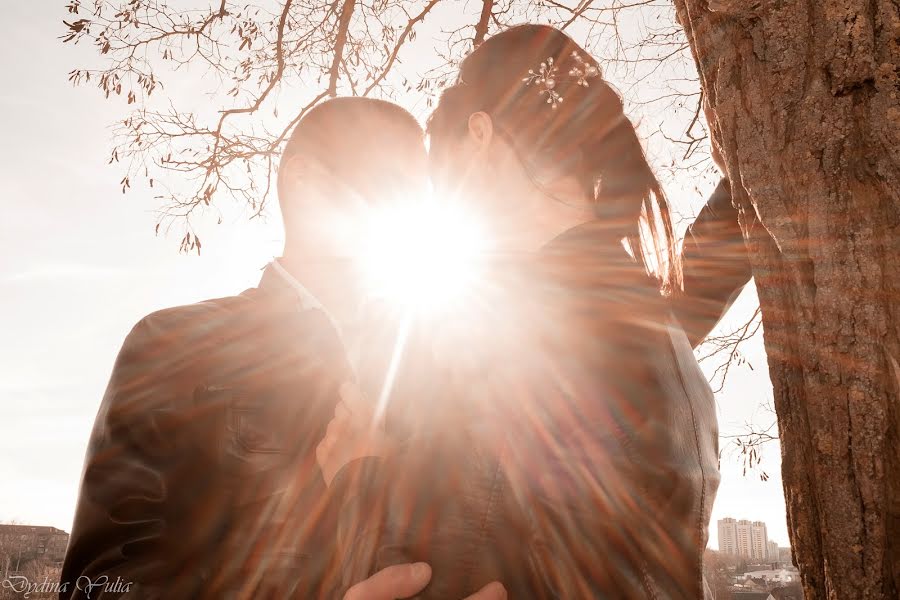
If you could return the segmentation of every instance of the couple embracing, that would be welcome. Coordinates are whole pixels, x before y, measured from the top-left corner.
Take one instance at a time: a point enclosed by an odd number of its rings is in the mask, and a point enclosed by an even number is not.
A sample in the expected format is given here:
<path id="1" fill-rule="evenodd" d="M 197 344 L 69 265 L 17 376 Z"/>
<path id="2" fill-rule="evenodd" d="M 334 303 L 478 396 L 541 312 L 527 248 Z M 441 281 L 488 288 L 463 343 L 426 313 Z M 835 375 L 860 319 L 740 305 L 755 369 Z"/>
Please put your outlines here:
<path id="1" fill-rule="evenodd" d="M 286 232 L 285 254 L 265 268 L 259 286 L 236 296 L 155 312 L 139 322 L 122 345 L 91 436 L 62 580 L 118 578 L 131 582 L 126 597 L 143 598 L 523 598 L 703 598 L 702 555 L 718 479 L 714 399 L 692 353 L 751 276 L 727 183 L 724 179 L 690 228 L 681 249 L 676 248 L 667 203 L 618 96 L 603 79 L 595 60 L 565 34 L 548 26 L 523 25 L 489 38 L 462 62 L 457 83 L 445 90 L 427 124 L 428 156 L 421 128 L 406 111 L 385 101 L 339 98 L 317 106 L 297 125 L 282 155 L 277 184 Z M 352 238 L 363 213 L 398 196 L 417 197 L 430 174 L 434 188 L 479 213 L 501 259 L 487 261 L 479 294 L 439 318 L 418 322 L 368 307 Z"/>

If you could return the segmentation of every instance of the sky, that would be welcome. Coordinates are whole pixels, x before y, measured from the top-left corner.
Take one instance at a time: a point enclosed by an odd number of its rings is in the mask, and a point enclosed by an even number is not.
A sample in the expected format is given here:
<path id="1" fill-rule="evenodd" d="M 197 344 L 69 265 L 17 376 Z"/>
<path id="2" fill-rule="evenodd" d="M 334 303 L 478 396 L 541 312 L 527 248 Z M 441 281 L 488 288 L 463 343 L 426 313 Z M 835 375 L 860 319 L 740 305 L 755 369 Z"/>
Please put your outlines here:
<path id="1" fill-rule="evenodd" d="M 238 211 L 217 227 L 204 231 L 203 255 L 177 253 L 177 239 L 154 234 L 156 204 L 151 191 L 138 189 L 124 196 L 118 184 L 121 174 L 106 164 L 112 144 L 111 125 L 128 113 L 124 101 L 106 100 L 94 88 L 72 88 L 66 73 L 92 56 L 90 48 L 72 48 L 57 40 L 65 12 L 62 2 L 13 3 L 5 8 L 6 22 L 13 24 L 0 39 L 0 226 L 0 411 L 0 520 L 70 529 L 87 440 L 116 355 L 125 335 L 144 315 L 159 309 L 237 293 L 258 283 L 261 268 L 280 252 L 283 236 L 279 217 L 273 209 L 261 219 L 251 221 Z M 784 547 L 788 543 L 777 441 L 763 448 L 763 467 L 770 479 L 763 483 L 756 472 L 743 475 L 741 459 L 723 439 L 722 480 L 713 510 L 710 547 L 717 548 L 715 520 L 726 516 L 766 521 L 770 537 Z M 761 335 L 741 349 L 750 364 L 733 368 L 717 400 L 721 434 L 740 433 L 747 422 L 768 425 L 774 418 L 764 407 L 772 398 Z M 714 182 L 683 182 L 668 193 L 689 210 L 698 208 Z M 722 323 L 723 330 L 740 324 L 756 307 L 755 291 L 748 288 Z"/>

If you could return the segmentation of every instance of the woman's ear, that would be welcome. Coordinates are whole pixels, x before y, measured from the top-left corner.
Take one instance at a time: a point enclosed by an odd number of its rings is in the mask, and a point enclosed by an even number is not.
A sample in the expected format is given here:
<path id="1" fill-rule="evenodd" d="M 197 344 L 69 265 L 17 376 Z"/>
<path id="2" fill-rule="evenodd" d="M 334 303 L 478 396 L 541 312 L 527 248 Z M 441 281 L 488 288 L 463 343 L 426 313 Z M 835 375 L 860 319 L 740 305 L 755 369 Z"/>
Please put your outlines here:
<path id="1" fill-rule="evenodd" d="M 486 151 L 493 139 L 493 123 L 491 117 L 487 113 L 480 111 L 471 114 L 468 120 L 468 136 L 470 140 L 475 146 L 478 151 Z"/>

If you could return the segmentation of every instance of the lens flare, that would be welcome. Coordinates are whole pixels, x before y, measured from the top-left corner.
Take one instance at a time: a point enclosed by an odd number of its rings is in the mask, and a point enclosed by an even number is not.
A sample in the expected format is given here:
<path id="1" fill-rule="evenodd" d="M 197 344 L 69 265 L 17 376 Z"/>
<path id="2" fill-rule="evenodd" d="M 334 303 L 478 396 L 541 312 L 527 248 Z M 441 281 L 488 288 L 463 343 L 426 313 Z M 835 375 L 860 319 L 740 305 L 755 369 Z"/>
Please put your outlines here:
<path id="1" fill-rule="evenodd" d="M 431 313 L 449 308 L 464 300 L 471 291 L 480 271 L 482 257 L 486 250 L 486 237 L 479 221 L 459 207 L 437 202 L 404 204 L 380 210 L 372 214 L 361 238 L 360 257 L 368 293 L 406 309 L 419 313 Z"/>

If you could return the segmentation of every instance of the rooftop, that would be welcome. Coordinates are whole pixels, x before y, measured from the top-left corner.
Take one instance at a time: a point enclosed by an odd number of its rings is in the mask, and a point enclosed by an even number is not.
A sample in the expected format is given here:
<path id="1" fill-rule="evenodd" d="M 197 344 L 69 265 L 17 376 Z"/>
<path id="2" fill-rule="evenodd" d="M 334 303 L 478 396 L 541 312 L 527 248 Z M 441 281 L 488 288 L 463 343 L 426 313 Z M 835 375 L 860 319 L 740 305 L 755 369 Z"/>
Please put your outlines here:
<path id="1" fill-rule="evenodd" d="M 30 525 L 10 524 L 0 524 L 0 535 L 7 534 L 19 535 L 24 534 L 66 535 L 69 533 L 54 527 Z"/>

